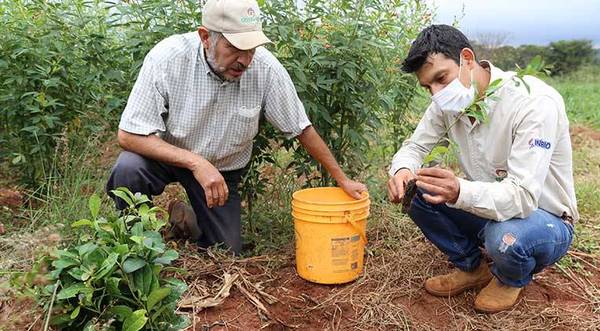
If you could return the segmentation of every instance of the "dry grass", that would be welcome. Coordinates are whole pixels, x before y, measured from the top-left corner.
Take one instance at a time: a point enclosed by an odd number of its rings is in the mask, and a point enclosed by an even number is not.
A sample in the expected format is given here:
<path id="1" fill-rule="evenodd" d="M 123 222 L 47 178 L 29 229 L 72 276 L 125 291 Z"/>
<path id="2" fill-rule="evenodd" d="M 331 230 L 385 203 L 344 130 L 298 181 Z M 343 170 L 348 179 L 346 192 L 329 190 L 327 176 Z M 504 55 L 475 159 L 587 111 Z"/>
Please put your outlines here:
<path id="1" fill-rule="evenodd" d="M 381 222 L 374 224 L 369 236 L 376 239 L 369 242 L 371 251 L 364 274 L 357 282 L 341 291 L 333 294 L 322 303 L 341 306 L 349 304 L 356 313 L 349 326 L 357 329 L 394 328 L 423 330 L 446 329 L 532 330 L 569 329 L 585 330 L 598 328 L 600 321 L 598 313 L 600 293 L 597 286 L 584 276 L 565 269 L 565 276 L 558 275 L 559 271 L 555 269 L 547 271 L 535 277 L 536 287 L 560 288 L 560 292 L 550 294 L 564 297 L 571 293 L 578 301 L 564 301 L 560 298 L 540 301 L 536 299 L 537 289 L 533 292 L 526 292 L 520 304 L 510 311 L 492 315 L 478 314 L 471 308 L 476 292 L 471 292 L 451 298 L 432 298 L 422 290 L 422 285 L 426 277 L 446 272 L 449 268 L 444 258 L 432 245 L 428 244 L 413 224 L 404 217 L 399 217 L 397 212 L 382 208 L 376 212 L 372 218 Z"/>
<path id="2" fill-rule="evenodd" d="M 185 272 L 175 273 L 174 276 L 186 282 L 189 288 L 180 302 L 179 309 L 191 312 L 192 319 L 202 310 L 222 303 L 230 294 L 230 289 L 234 286 L 245 298 L 247 303 L 256 307 L 259 318 L 264 321 L 274 321 L 283 326 L 290 327 L 287 323 L 279 319 L 266 307 L 277 302 L 277 298 L 267 292 L 268 283 L 274 280 L 273 272 L 285 263 L 289 263 L 289 258 L 282 256 L 257 256 L 246 258 L 237 258 L 225 251 L 218 249 L 199 249 L 193 244 L 179 242 L 184 246 L 178 248 L 181 254 L 175 266 Z"/>
<path id="3" fill-rule="evenodd" d="M 269 255 L 237 259 L 222 252 L 210 250 L 199 253 L 191 246 L 179 247 L 182 254 L 179 266 L 188 272 L 182 276 L 191 286 L 186 296 L 201 300 L 218 298 L 229 276 L 236 275 L 228 295 L 220 306 L 190 312 L 198 327 L 207 328 L 218 326 L 225 329 L 286 328 L 343 330 L 348 329 L 366 330 L 381 329 L 427 330 L 451 329 L 456 330 L 596 330 L 600 324 L 600 292 L 597 283 L 600 278 L 599 258 L 594 247 L 600 237 L 600 207 L 596 195 L 600 186 L 600 143 L 594 139 L 597 135 L 596 131 L 585 128 L 578 131 L 574 139 L 575 153 L 575 174 L 582 217 L 578 238 L 565 263 L 536 275 L 532 284 L 527 287 L 519 304 L 509 311 L 491 315 L 477 313 L 471 308 L 477 292 L 471 291 L 452 298 L 434 298 L 424 292 L 422 285 L 427 277 L 447 272 L 451 269 L 444 256 L 427 241 L 409 219 L 401 214 L 399 207 L 384 203 L 375 203 L 369 222 L 369 245 L 366 253 L 364 274 L 356 281 L 344 286 L 329 286 L 315 285 L 299 280 L 293 271 L 293 248 L 287 247 Z"/>
<path id="4" fill-rule="evenodd" d="M 185 297 L 212 298 L 222 290 L 226 275 L 238 275 L 228 300 L 233 300 L 235 305 L 255 307 L 255 311 L 227 310 L 218 307 L 209 309 L 221 318 L 215 321 L 212 315 L 198 323 L 203 326 L 218 322 L 255 319 L 264 327 L 309 328 L 336 330 L 352 329 L 361 330 L 386 329 L 421 330 L 595 330 L 600 324 L 600 292 L 593 279 L 599 279 L 600 273 L 595 272 L 596 278 L 589 278 L 568 268 L 553 268 L 536 276 L 534 282 L 526 290 L 520 303 L 510 311 L 491 315 L 476 313 L 471 306 L 477 292 L 473 291 L 451 298 L 434 298 L 424 292 L 422 285 L 425 278 L 451 270 L 444 258 L 420 233 L 410 220 L 400 214 L 397 207 L 385 204 L 374 207 L 369 234 L 370 241 L 363 274 L 356 282 L 342 286 L 321 286 L 298 280 L 293 284 L 304 284 L 295 288 L 289 286 L 289 279 L 299 277 L 289 272 L 294 252 L 288 251 L 283 254 L 237 259 L 222 252 L 210 250 L 198 254 L 192 246 L 180 247 L 182 254 L 179 266 L 188 272 L 182 276 L 191 286 Z M 227 329 L 244 329 L 244 325 L 221 323 Z M 597 259 L 580 256 L 592 266 L 596 267 Z M 194 309 L 191 314 L 196 317 L 203 315 Z M 310 317 L 301 319 L 299 313 Z"/>

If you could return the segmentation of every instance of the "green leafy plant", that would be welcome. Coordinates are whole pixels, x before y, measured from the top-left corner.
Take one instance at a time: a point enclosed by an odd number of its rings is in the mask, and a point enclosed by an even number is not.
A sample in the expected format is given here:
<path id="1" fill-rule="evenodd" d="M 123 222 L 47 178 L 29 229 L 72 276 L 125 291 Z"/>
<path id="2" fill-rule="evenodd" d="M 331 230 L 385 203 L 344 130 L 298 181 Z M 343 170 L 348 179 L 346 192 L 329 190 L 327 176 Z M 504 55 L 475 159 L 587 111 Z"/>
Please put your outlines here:
<path id="1" fill-rule="evenodd" d="M 99 215 L 100 207 L 100 199 L 96 194 L 89 199 L 90 218 L 76 221 L 70 225 L 79 230 L 79 238 L 76 245 L 56 252 L 49 260 L 51 267 L 46 279 L 51 283 L 40 289 L 40 298 L 48 312 L 49 324 L 62 329 L 75 330 L 112 330 L 135 331 L 143 329 L 152 330 L 178 330 L 188 326 L 189 321 L 185 316 L 175 315 L 176 303 L 187 287 L 184 283 L 176 279 L 163 279 L 160 272 L 179 256 L 175 250 L 167 249 L 159 231 L 165 224 L 157 215 L 160 209 L 151 206 L 151 202 L 145 195 L 133 194 L 126 189 L 120 188 L 111 192 L 129 205 L 119 217 L 105 218 Z"/>
<path id="2" fill-rule="evenodd" d="M 351 175 L 356 175 L 369 166 L 363 151 L 369 149 L 369 141 L 377 141 L 377 129 L 381 127 L 383 120 L 389 113 L 399 119 L 406 110 L 406 103 L 414 96 L 414 92 L 409 88 L 399 93 L 405 87 L 412 85 L 412 80 L 400 73 L 399 64 L 413 36 L 410 29 L 420 27 L 422 17 L 426 15 L 424 8 L 418 8 L 414 2 L 392 1 L 339 0 L 333 1 L 311 0 L 300 10 L 292 1 L 265 2 L 265 11 L 268 33 L 277 37 L 274 52 L 289 72 L 296 85 L 299 95 L 314 126 L 328 143 L 336 158 Z M 317 169 L 323 176 L 318 179 L 318 185 L 329 185 L 333 180 L 300 148 L 294 148 L 295 169 L 298 175 L 309 175 Z"/>
<path id="3" fill-rule="evenodd" d="M 66 1 L 17 0 L 0 2 L 0 22 L 5 32 L 0 35 L 0 123 L 0 140 L 4 140 L 0 158 L 9 161 L 21 176 L 22 181 L 34 188 L 50 176 L 55 148 L 62 135 L 68 132 L 92 133 L 101 130 L 115 110 L 122 106 L 126 97 L 122 90 L 127 83 L 120 67 L 130 62 L 121 49 L 113 48 L 116 36 L 107 31 L 108 8 L 98 1 L 70 0 Z"/>
<path id="4" fill-rule="evenodd" d="M 516 65 L 517 69 L 516 74 L 513 79 L 518 87 L 520 83 L 523 83 L 526 88 L 528 92 L 530 92 L 530 88 L 528 84 L 524 81 L 524 76 L 528 75 L 531 76 L 542 76 L 540 75 L 550 76 L 552 67 L 546 64 L 541 55 L 537 55 L 522 69 L 518 64 Z"/>

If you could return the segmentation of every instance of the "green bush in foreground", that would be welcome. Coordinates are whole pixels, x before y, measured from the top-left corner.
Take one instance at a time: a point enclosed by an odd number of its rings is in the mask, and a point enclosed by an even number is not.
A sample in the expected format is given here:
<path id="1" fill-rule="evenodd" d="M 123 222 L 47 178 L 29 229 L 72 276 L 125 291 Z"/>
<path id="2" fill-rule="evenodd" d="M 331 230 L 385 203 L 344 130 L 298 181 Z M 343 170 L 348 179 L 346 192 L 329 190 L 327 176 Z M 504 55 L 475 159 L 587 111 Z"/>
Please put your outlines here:
<path id="1" fill-rule="evenodd" d="M 99 216 L 100 198 L 95 195 L 90 198 L 89 205 L 92 219 L 82 219 L 73 223 L 71 227 L 80 229 L 77 245 L 59 251 L 50 258 L 51 269 L 47 277 L 51 284 L 39 289 L 41 302 L 45 305 L 46 311 L 51 311 L 50 324 L 61 329 L 76 330 L 120 330 L 135 331 L 143 329 L 158 330 L 178 330 L 189 326 L 189 321 L 186 317 L 175 314 L 177 300 L 187 288 L 186 284 L 176 279 L 163 279 L 160 275 L 161 271 L 179 256 L 175 250 L 166 248 L 159 231 L 166 223 L 157 217 L 158 207 L 151 207 L 151 202 L 146 196 L 132 193 L 125 189 L 119 189 L 112 192 L 130 205 L 120 216 L 108 219 Z"/>

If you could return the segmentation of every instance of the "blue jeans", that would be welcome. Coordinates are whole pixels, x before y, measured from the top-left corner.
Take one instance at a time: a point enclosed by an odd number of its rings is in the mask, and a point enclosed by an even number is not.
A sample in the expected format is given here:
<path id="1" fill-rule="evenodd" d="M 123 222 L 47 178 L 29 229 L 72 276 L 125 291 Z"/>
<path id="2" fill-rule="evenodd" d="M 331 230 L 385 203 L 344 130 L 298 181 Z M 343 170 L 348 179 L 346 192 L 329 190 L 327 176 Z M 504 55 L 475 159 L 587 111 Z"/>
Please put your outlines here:
<path id="1" fill-rule="evenodd" d="M 450 208 L 444 204 L 434 205 L 425 201 L 422 196 L 422 191 L 418 190 L 408 214 L 427 238 L 448 257 L 450 262 L 463 271 L 470 271 L 478 267 L 482 258 L 480 246 L 484 247 L 492 261 L 491 272 L 504 284 L 515 287 L 523 287 L 531 281 L 532 275 L 555 263 L 566 254 L 573 238 L 573 226 L 565 222 L 560 218 L 539 208 L 526 218 L 521 219 L 517 218 L 500 222 L 482 218 L 458 209 Z"/>

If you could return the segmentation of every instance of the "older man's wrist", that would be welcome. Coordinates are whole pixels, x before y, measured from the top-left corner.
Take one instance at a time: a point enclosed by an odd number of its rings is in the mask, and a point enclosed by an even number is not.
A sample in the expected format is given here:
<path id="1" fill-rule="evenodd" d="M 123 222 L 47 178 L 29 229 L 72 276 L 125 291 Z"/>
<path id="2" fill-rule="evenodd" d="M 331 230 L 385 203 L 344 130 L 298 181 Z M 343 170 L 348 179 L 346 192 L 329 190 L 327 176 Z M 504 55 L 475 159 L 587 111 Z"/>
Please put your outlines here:
<path id="1" fill-rule="evenodd" d="M 198 169 L 200 169 L 204 167 L 204 163 L 208 161 L 201 156 L 196 154 L 190 153 L 192 154 L 190 158 L 190 160 L 186 168 L 192 172 Z"/>

